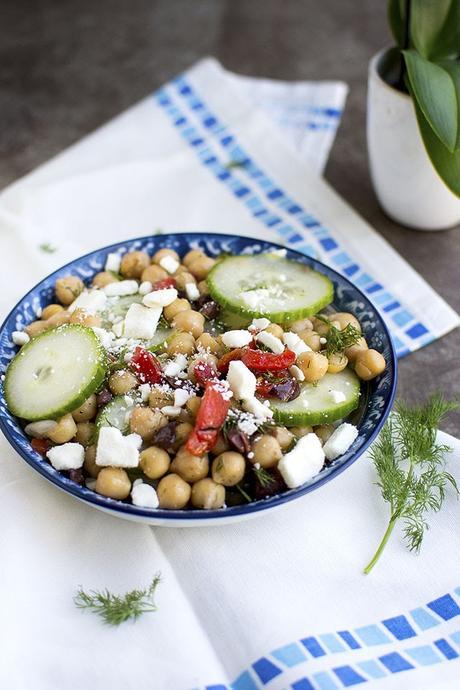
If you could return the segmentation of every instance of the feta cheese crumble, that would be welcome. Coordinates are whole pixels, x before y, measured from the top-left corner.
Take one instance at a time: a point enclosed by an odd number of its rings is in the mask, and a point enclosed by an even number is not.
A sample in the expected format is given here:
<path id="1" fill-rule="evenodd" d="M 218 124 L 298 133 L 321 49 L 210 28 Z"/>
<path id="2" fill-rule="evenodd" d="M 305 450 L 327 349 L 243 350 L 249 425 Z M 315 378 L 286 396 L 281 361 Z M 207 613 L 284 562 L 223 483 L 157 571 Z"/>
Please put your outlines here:
<path id="1" fill-rule="evenodd" d="M 266 405 L 257 399 L 256 397 L 253 397 L 243 400 L 242 405 L 244 409 L 248 412 L 252 414 L 259 420 L 264 421 L 273 418 L 273 412 L 268 405 Z"/>
<path id="2" fill-rule="evenodd" d="M 269 319 L 262 317 L 264 318 L 258 318 L 254 319 L 248 328 L 251 331 L 262 331 L 266 329 L 270 324 L 271 323 Z"/>
<path id="3" fill-rule="evenodd" d="M 188 360 L 184 354 L 177 354 L 174 360 L 169 360 L 163 368 L 163 371 L 166 376 L 173 377 L 177 376 L 186 368 L 188 364 Z"/>
<path id="4" fill-rule="evenodd" d="M 342 455 L 348 450 L 358 435 L 358 430 L 356 426 L 348 423 L 342 423 L 332 434 L 326 442 L 323 447 L 327 460 L 333 460 Z"/>
<path id="5" fill-rule="evenodd" d="M 142 440 L 141 436 L 135 433 L 123 436 L 120 430 L 115 427 L 104 426 L 100 428 L 99 433 L 96 454 L 96 465 L 101 466 L 126 467 L 137 467 L 139 463 L 139 450 L 142 444 Z"/>
<path id="6" fill-rule="evenodd" d="M 136 280 L 123 280 L 111 283 L 102 288 L 101 292 L 104 292 L 107 297 L 122 296 L 130 295 L 138 293 L 138 284 Z"/>
<path id="7" fill-rule="evenodd" d="M 144 296 L 142 301 L 145 306 L 155 308 L 159 306 L 164 307 L 168 306 L 177 299 L 178 293 L 175 288 L 165 288 L 150 292 Z"/>
<path id="8" fill-rule="evenodd" d="M 305 377 L 303 372 L 298 366 L 294 365 L 293 365 L 289 368 L 289 372 L 297 381 L 301 382 L 305 380 Z"/>
<path id="9" fill-rule="evenodd" d="M 151 508 L 157 508 L 159 505 L 159 500 L 155 488 L 149 484 L 142 482 L 138 483 L 134 482 L 131 492 L 132 503 L 138 507 Z"/>
<path id="10" fill-rule="evenodd" d="M 240 296 L 242 300 L 249 309 L 254 310 L 258 309 L 265 299 L 270 298 L 270 291 L 265 288 L 261 288 L 257 289 L 251 290 L 241 292 Z"/>
<path id="11" fill-rule="evenodd" d="M 300 486 L 310 479 L 317 475 L 323 467 L 325 459 L 325 454 L 319 438 L 315 433 L 309 433 L 299 439 L 297 443 L 292 450 L 285 454 L 278 463 L 278 468 L 287 486 L 292 489 Z"/>
<path id="12" fill-rule="evenodd" d="M 68 306 L 68 312 L 73 313 L 77 308 L 93 314 L 104 309 L 107 299 L 106 295 L 102 290 L 96 289 L 89 291 L 84 291 Z"/>
<path id="13" fill-rule="evenodd" d="M 341 391 L 334 390 L 330 390 L 329 392 L 332 399 L 337 404 L 346 400 L 346 398 L 345 394 Z"/>
<path id="14" fill-rule="evenodd" d="M 121 255 L 114 253 L 108 253 L 106 260 L 105 266 L 105 270 L 110 272 L 119 273 L 121 262 Z"/>
<path id="15" fill-rule="evenodd" d="M 226 332 L 221 335 L 221 339 L 225 346 L 229 348 L 236 348 L 243 347 L 249 344 L 252 340 L 253 336 L 249 331 L 241 329 L 242 330 L 231 330 Z"/>
<path id="16" fill-rule="evenodd" d="M 150 339 L 154 336 L 162 311 L 161 307 L 150 308 L 137 303 L 132 303 L 126 314 L 123 333 L 126 337 L 131 338 Z"/>
<path id="17" fill-rule="evenodd" d="M 159 265 L 170 274 L 172 274 L 176 272 L 180 265 L 178 261 L 173 257 L 168 255 L 164 257 L 159 261 Z"/>
<path id="18" fill-rule="evenodd" d="M 190 283 L 186 283 L 185 288 L 186 295 L 189 301 L 193 302 L 199 299 L 200 295 L 199 289 L 195 283 L 189 282 Z"/>
<path id="19" fill-rule="evenodd" d="M 292 351 L 298 356 L 304 352 L 312 351 L 311 349 L 296 333 L 288 331 L 283 334 L 283 340 L 288 349 Z"/>
<path id="20" fill-rule="evenodd" d="M 188 400 L 193 395 L 190 391 L 183 389 L 179 388 L 174 391 L 174 407 L 182 407 Z"/>
<path id="21" fill-rule="evenodd" d="M 152 282 L 148 281 L 143 281 L 139 286 L 138 292 L 143 296 L 151 292 L 153 288 Z"/>
<path id="22" fill-rule="evenodd" d="M 272 334 L 265 331 L 262 331 L 256 335 L 256 341 L 260 343 L 268 348 L 276 354 L 281 354 L 285 348 L 283 342 L 277 337 Z"/>
<path id="23" fill-rule="evenodd" d="M 238 360 L 235 360 L 230 362 L 227 375 L 227 382 L 235 398 L 239 400 L 244 400 L 254 398 L 257 383 L 255 375 L 248 369 L 244 363 Z"/>
<path id="24" fill-rule="evenodd" d="M 21 331 L 13 331 L 12 336 L 12 340 L 15 345 L 21 346 L 27 344 L 30 340 L 30 339 L 29 335 L 25 332 Z"/>
<path id="25" fill-rule="evenodd" d="M 168 405 L 161 408 L 161 412 L 165 415 L 169 417 L 175 417 L 179 416 L 182 410 L 182 408 L 174 405 L 175 406 L 173 406 Z"/>
<path id="26" fill-rule="evenodd" d="M 79 469 L 83 466 L 85 453 L 84 448 L 80 443 L 66 443 L 51 448 L 47 451 L 46 455 L 54 469 L 59 470 Z"/>

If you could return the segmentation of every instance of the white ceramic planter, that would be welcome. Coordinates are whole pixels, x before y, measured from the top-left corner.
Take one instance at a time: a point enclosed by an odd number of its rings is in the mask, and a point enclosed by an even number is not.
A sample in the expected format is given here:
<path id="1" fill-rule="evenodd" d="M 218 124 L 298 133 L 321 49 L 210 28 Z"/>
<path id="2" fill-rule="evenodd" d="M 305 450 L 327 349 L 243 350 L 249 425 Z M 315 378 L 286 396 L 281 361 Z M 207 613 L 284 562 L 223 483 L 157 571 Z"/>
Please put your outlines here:
<path id="1" fill-rule="evenodd" d="M 378 67 L 386 51 L 381 51 L 370 61 L 369 68 L 367 114 L 367 137 L 371 174 L 375 192 L 384 211 L 397 222 L 421 230 L 436 230 L 445 229 L 460 223 L 460 200 L 446 186 L 435 170 L 426 152 L 418 127 L 412 101 L 410 97 L 388 85 L 379 74 Z"/>

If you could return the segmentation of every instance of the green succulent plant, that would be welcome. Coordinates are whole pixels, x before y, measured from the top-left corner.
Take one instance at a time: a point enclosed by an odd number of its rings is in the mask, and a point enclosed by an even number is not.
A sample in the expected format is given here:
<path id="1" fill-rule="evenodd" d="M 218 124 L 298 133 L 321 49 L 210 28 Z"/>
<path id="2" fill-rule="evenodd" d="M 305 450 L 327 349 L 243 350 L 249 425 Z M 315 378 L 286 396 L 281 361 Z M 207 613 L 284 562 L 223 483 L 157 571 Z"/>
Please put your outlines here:
<path id="1" fill-rule="evenodd" d="M 428 154 L 437 172 L 454 194 L 460 197 L 460 0 L 388 0 L 388 19 L 397 46 L 389 52 L 386 65 L 387 73 L 394 86 L 408 92 L 413 99 L 419 128 Z"/>

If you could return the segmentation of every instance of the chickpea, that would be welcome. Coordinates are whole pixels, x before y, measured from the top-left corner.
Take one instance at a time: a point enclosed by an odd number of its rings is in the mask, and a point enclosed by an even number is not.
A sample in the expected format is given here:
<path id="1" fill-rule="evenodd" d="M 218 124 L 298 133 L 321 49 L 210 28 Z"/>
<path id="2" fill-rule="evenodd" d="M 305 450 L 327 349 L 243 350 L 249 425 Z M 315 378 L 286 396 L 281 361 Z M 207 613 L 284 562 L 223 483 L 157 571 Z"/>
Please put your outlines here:
<path id="1" fill-rule="evenodd" d="M 84 285 L 81 279 L 75 276 L 69 276 L 67 277 L 57 279 L 55 285 L 55 291 L 57 299 L 60 303 L 66 306 L 71 304 L 80 294 L 84 290 Z"/>
<path id="2" fill-rule="evenodd" d="M 102 322 L 100 315 L 90 313 L 83 309 L 78 308 L 70 315 L 70 323 L 74 323 L 83 325 L 89 327 L 100 327 Z M 60 317 L 60 314 L 56 315 Z"/>
<path id="3" fill-rule="evenodd" d="M 97 410 L 97 399 L 95 394 L 92 394 L 84 403 L 77 408 L 71 413 L 73 417 L 76 422 L 87 422 L 91 420 L 95 417 Z"/>
<path id="4" fill-rule="evenodd" d="M 175 418 L 178 423 L 178 427 L 182 424 L 188 424 L 192 425 L 194 422 L 194 418 L 189 411 L 182 407 L 181 411 L 177 417 Z M 177 427 L 176 429 L 176 435 L 177 433 Z M 184 431 L 181 433 L 185 433 Z"/>
<path id="5" fill-rule="evenodd" d="M 185 507 L 190 500 L 191 492 L 191 486 L 176 474 L 168 474 L 161 479 L 157 488 L 157 492 L 160 508 L 165 509 L 181 509 Z"/>
<path id="6" fill-rule="evenodd" d="M 47 329 L 57 327 L 69 323 L 71 318 L 71 314 L 67 311 L 62 311 L 54 314 L 46 321 Z"/>
<path id="7" fill-rule="evenodd" d="M 200 293 L 200 296 L 209 295 L 209 288 L 206 280 L 203 280 L 198 282 L 197 286 Z"/>
<path id="8" fill-rule="evenodd" d="M 77 430 L 76 424 L 72 416 L 72 414 L 68 413 L 57 420 L 57 426 L 53 430 L 48 433 L 48 438 L 55 443 L 62 444 L 69 442 L 75 435 Z"/>
<path id="9" fill-rule="evenodd" d="M 173 405 L 173 399 L 172 395 L 164 391 L 159 387 L 153 387 L 149 395 L 149 406 L 153 409 L 159 409 L 165 406 Z"/>
<path id="10" fill-rule="evenodd" d="M 170 466 L 170 458 L 167 452 L 161 448 L 152 445 L 151 447 L 147 448 L 140 453 L 140 461 L 139 463 L 142 470 L 147 477 L 151 479 L 158 479 L 165 475 L 168 471 Z"/>
<path id="11" fill-rule="evenodd" d="M 183 421 L 176 425 L 176 438 L 175 443 L 179 447 L 185 443 L 193 429 L 193 425 L 187 421 Z"/>
<path id="12" fill-rule="evenodd" d="M 220 455 L 230 449 L 230 446 L 225 435 L 221 432 L 219 432 L 216 442 L 212 450 L 212 454 L 216 456 Z"/>
<path id="13" fill-rule="evenodd" d="M 195 350 L 195 340 L 192 334 L 183 332 L 180 332 L 172 336 L 167 345 L 166 351 L 169 356 L 173 356 L 177 354 L 183 354 L 189 356 L 193 354 Z"/>
<path id="14" fill-rule="evenodd" d="M 302 339 L 304 343 L 310 347 L 314 352 L 319 352 L 321 349 L 320 335 L 316 332 L 312 330 L 306 329 L 298 332 L 298 336 Z"/>
<path id="15" fill-rule="evenodd" d="M 379 375 L 385 370 L 386 364 L 385 360 L 382 354 L 373 349 L 365 349 L 359 353 L 355 361 L 355 373 L 363 380 L 368 381 L 373 379 Z"/>
<path id="16" fill-rule="evenodd" d="M 271 430 L 271 434 L 278 442 L 281 450 L 285 450 L 289 449 L 292 444 L 294 440 L 294 436 L 288 428 L 282 426 L 278 426 Z"/>
<path id="17" fill-rule="evenodd" d="M 186 253 L 182 260 L 182 263 L 187 267 L 194 261 L 197 259 L 202 258 L 207 256 L 200 250 L 193 249 Z"/>
<path id="18" fill-rule="evenodd" d="M 51 317 L 55 315 L 57 313 L 64 311 L 64 309 L 62 305 L 56 304 L 51 304 L 43 308 L 41 316 L 42 320 L 47 320 Z"/>
<path id="19" fill-rule="evenodd" d="M 205 478 L 193 484 L 191 495 L 191 503 L 195 508 L 206 509 L 217 509 L 222 507 L 225 502 L 225 490 L 224 486 L 215 482 L 210 478 Z"/>
<path id="20" fill-rule="evenodd" d="M 201 397 L 197 396 L 192 396 L 194 397 L 189 398 L 186 403 L 186 408 L 190 413 L 195 418 L 198 412 L 198 411 L 201 404 Z"/>
<path id="21" fill-rule="evenodd" d="M 227 451 L 217 456 L 213 461 L 212 466 L 212 477 L 215 482 L 227 486 L 233 486 L 241 481 L 245 473 L 246 465 L 244 456 L 239 453 L 232 451 Z"/>
<path id="22" fill-rule="evenodd" d="M 328 365 L 328 372 L 333 374 L 338 373 L 343 370 L 347 366 L 348 362 L 348 358 L 344 354 L 340 353 L 333 353 L 328 359 L 329 364 Z"/>
<path id="23" fill-rule="evenodd" d="M 215 263 L 215 260 L 209 257 L 204 256 L 198 258 L 193 261 L 187 266 L 191 274 L 199 281 L 205 279 Z"/>
<path id="24" fill-rule="evenodd" d="M 361 337 L 359 341 L 350 347 L 345 349 L 344 353 L 347 357 L 350 363 L 354 364 L 358 355 L 363 351 L 368 349 L 367 343 L 364 337 Z"/>
<path id="25" fill-rule="evenodd" d="M 311 383 L 318 381 L 326 374 L 329 364 L 327 357 L 318 352 L 309 351 L 300 354 L 297 359 L 297 364 L 301 369 L 305 377 L 305 381 Z"/>
<path id="26" fill-rule="evenodd" d="M 334 322 L 338 322 L 340 330 L 343 330 L 350 324 L 360 332 L 361 332 L 361 326 L 357 318 L 353 314 L 344 312 L 340 312 L 332 314 Z"/>
<path id="27" fill-rule="evenodd" d="M 177 282 L 177 277 L 184 273 L 188 273 L 188 269 L 184 265 L 180 264 L 176 270 L 173 275 L 176 280 L 176 284 Z"/>
<path id="28" fill-rule="evenodd" d="M 38 320 L 31 323 L 26 326 L 24 330 L 28 334 L 31 339 L 48 329 L 47 321 Z"/>
<path id="29" fill-rule="evenodd" d="M 284 333 L 283 329 L 280 325 L 273 323 L 272 322 L 265 330 L 265 332 L 269 333 L 274 336 L 282 340 Z"/>
<path id="30" fill-rule="evenodd" d="M 203 332 L 196 340 L 196 345 L 198 349 L 203 349 L 208 351 L 214 354 L 220 354 L 220 348 L 218 343 L 209 333 Z"/>
<path id="31" fill-rule="evenodd" d="M 163 309 L 163 313 L 165 317 L 168 321 L 172 321 L 180 312 L 191 310 L 190 302 L 183 298 L 179 298 Z"/>
<path id="32" fill-rule="evenodd" d="M 100 466 L 96 464 L 96 458 L 97 446 L 94 444 L 88 446 L 85 451 L 84 468 L 87 473 L 91 477 L 95 479 L 98 475 L 101 470 Z"/>
<path id="33" fill-rule="evenodd" d="M 95 491 L 100 494 L 115 499 L 122 500 L 128 497 L 131 490 L 131 482 L 127 473 L 124 469 L 117 467 L 106 467 L 101 469 L 97 477 Z"/>
<path id="34" fill-rule="evenodd" d="M 188 482 L 193 483 L 207 476 L 209 471 L 209 464 L 208 455 L 196 456 L 188 452 L 185 446 L 181 446 L 171 464 L 171 471 L 177 474 L 184 480 Z"/>
<path id="35" fill-rule="evenodd" d="M 286 330 L 291 331 L 300 335 L 300 332 L 306 330 L 313 330 L 313 325 L 310 319 L 305 318 L 303 319 L 297 320 L 293 322 L 288 324 L 285 326 Z"/>
<path id="36" fill-rule="evenodd" d="M 150 264 L 150 256 L 145 252 L 139 251 L 127 252 L 122 258 L 120 266 L 120 273 L 125 277 L 131 279 L 139 279 L 143 273 L 143 272 Z"/>
<path id="37" fill-rule="evenodd" d="M 323 445 L 325 444 L 332 434 L 336 428 L 331 424 L 323 424 L 325 425 L 320 425 L 314 428 L 314 432 L 319 438 Z"/>
<path id="38" fill-rule="evenodd" d="M 152 264 L 143 270 L 140 278 L 141 282 L 148 281 L 154 284 L 159 281 L 165 279 L 168 275 L 167 271 L 158 265 Z"/>
<path id="39" fill-rule="evenodd" d="M 117 282 L 117 278 L 113 274 L 108 271 L 104 271 L 97 273 L 94 277 L 91 284 L 95 287 L 102 288 L 112 283 Z"/>
<path id="40" fill-rule="evenodd" d="M 161 412 L 152 410 L 151 408 L 139 406 L 132 410 L 130 418 L 130 432 L 139 434 L 143 440 L 151 441 L 157 431 L 168 423 L 168 419 Z"/>
<path id="41" fill-rule="evenodd" d="M 180 262 L 180 258 L 176 251 L 166 248 L 164 248 L 159 250 L 153 255 L 152 259 L 152 263 L 159 264 L 163 258 L 170 257 Z"/>
<path id="42" fill-rule="evenodd" d="M 179 272 L 179 268 L 175 275 L 176 285 L 177 288 L 182 291 L 185 291 L 187 284 L 196 284 L 195 278 L 189 273 L 185 267 L 179 267 L 185 269 Z"/>
<path id="43" fill-rule="evenodd" d="M 134 374 L 126 370 L 120 370 L 114 372 L 109 378 L 108 384 L 111 392 L 115 395 L 123 395 L 127 393 L 138 385 L 138 381 Z"/>
<path id="44" fill-rule="evenodd" d="M 187 332 L 192 334 L 194 338 L 198 338 L 203 333 L 205 318 L 201 313 L 190 309 L 179 312 L 173 319 L 172 324 L 174 327 L 181 331 Z"/>
<path id="45" fill-rule="evenodd" d="M 95 424 L 86 421 L 77 423 L 77 430 L 75 436 L 75 441 L 86 447 L 90 445 L 95 436 L 96 428 Z"/>
<path id="46" fill-rule="evenodd" d="M 311 426 L 306 426 L 302 427 L 291 427 L 290 430 L 294 435 L 297 439 L 302 437 L 308 434 L 313 432 L 313 427 Z"/>
<path id="47" fill-rule="evenodd" d="M 313 321 L 313 326 L 317 333 L 322 337 L 327 337 L 328 333 L 332 324 L 334 326 L 340 330 L 340 323 L 332 318 L 335 315 L 322 315 L 322 319 L 327 319 L 327 322 L 313 316 L 312 323 Z"/>
<path id="48" fill-rule="evenodd" d="M 252 451 L 254 454 L 252 461 L 254 463 L 258 463 L 265 469 L 271 468 L 277 465 L 282 456 L 282 452 L 281 447 L 277 439 L 273 436 L 267 434 L 263 434 L 252 443 Z"/>

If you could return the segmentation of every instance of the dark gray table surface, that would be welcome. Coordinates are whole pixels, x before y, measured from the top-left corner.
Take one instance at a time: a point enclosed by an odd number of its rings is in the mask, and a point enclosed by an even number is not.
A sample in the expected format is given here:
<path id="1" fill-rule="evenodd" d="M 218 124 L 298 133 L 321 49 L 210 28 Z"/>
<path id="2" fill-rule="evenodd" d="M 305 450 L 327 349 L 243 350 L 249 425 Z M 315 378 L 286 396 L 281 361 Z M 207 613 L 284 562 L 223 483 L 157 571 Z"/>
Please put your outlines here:
<path id="1" fill-rule="evenodd" d="M 402 228 L 387 218 L 379 208 L 370 182 L 365 141 L 366 78 L 368 58 L 389 42 L 384 0 L 128 0 L 4 0 L 0 5 L 0 188 L 29 171 L 149 93 L 202 56 L 213 53 L 229 69 L 246 74 L 285 79 L 342 79 L 350 85 L 350 96 L 326 172 L 326 178 L 431 284 L 453 307 L 460 311 L 459 268 L 460 262 L 460 237 L 458 228 L 443 232 L 417 232 Z M 430 390 L 441 389 L 449 398 L 459 394 L 460 358 L 460 329 L 400 362 L 399 395 L 409 401 L 422 401 Z M 443 428 L 460 436 L 460 414 L 453 414 Z"/>

